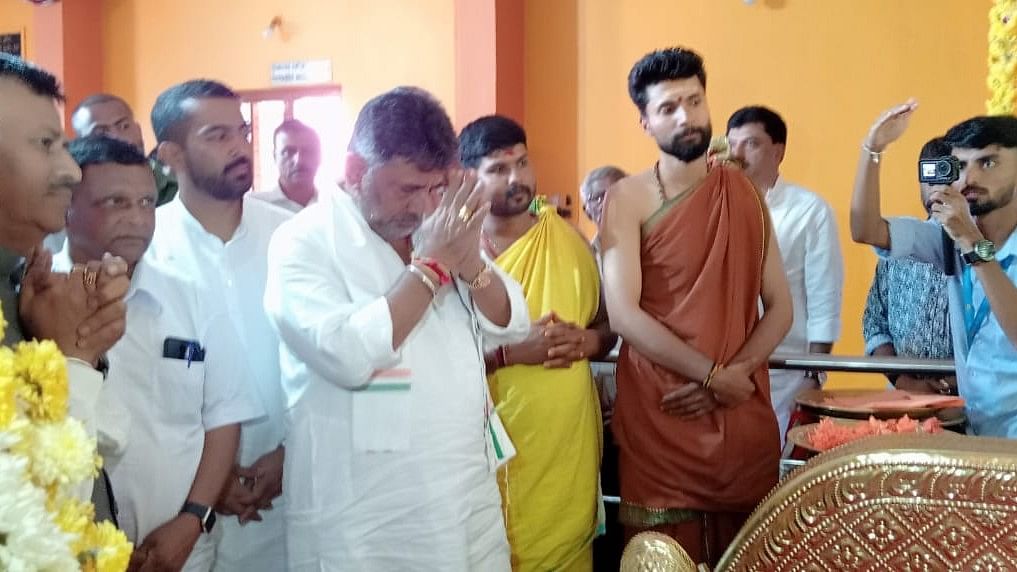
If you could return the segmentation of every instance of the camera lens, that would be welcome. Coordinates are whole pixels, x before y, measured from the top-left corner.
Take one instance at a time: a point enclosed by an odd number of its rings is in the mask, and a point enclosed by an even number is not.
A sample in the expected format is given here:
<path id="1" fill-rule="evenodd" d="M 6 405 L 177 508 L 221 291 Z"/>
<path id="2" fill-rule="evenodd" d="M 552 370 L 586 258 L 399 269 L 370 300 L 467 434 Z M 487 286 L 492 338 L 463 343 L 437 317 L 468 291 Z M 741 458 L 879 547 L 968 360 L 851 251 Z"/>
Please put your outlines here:
<path id="1" fill-rule="evenodd" d="M 938 161 L 936 165 L 936 172 L 938 177 L 944 177 L 950 174 L 951 170 L 951 164 L 947 161 Z"/>

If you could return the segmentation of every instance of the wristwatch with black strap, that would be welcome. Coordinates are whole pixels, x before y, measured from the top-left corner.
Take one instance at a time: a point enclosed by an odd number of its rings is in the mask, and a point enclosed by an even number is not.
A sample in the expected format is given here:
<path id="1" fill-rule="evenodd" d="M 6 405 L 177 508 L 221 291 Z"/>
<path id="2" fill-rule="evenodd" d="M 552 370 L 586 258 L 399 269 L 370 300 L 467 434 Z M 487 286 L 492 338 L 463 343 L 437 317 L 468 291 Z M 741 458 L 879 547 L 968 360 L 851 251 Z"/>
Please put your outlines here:
<path id="1" fill-rule="evenodd" d="M 976 265 L 981 264 L 995 260 L 996 255 L 996 251 L 994 243 L 986 239 L 982 239 L 975 242 L 971 251 L 962 254 L 963 261 L 970 265 Z"/>
<path id="2" fill-rule="evenodd" d="M 179 514 L 190 514 L 196 516 L 199 520 L 203 532 L 210 533 L 215 524 L 216 520 L 214 509 L 194 502 L 186 501 Z"/>

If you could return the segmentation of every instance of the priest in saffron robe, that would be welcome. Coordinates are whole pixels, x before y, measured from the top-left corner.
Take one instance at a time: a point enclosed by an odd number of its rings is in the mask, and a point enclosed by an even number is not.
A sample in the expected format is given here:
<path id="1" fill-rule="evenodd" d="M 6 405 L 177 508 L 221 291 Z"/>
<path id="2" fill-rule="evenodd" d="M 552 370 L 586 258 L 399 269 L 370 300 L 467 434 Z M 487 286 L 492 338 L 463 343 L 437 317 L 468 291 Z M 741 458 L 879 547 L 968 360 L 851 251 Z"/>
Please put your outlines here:
<path id="1" fill-rule="evenodd" d="M 779 434 L 769 395 L 767 359 L 791 326 L 791 301 L 776 242 L 772 238 L 768 212 L 759 193 L 741 171 L 722 163 L 711 167 L 706 161 L 711 132 L 705 91 L 706 77 L 701 58 L 691 50 L 675 48 L 651 52 L 636 64 L 629 75 L 629 93 L 639 110 L 642 127 L 660 146 L 659 160 L 650 168 L 618 182 L 610 192 L 600 232 L 604 258 L 604 289 L 612 327 L 624 340 L 618 362 L 614 430 L 620 448 L 621 520 L 629 537 L 642 530 L 662 531 L 676 539 L 697 562 L 716 563 L 754 507 L 778 481 Z"/>

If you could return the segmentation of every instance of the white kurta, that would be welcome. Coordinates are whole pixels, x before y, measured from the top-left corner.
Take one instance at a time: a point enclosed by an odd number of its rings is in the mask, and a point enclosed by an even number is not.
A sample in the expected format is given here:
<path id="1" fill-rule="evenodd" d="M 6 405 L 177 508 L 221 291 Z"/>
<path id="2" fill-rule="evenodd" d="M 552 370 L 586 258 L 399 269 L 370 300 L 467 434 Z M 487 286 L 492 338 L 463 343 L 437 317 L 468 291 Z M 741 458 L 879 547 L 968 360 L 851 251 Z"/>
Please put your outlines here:
<path id="1" fill-rule="evenodd" d="M 808 352 L 810 343 L 832 343 L 838 338 L 840 329 L 840 315 L 844 270 L 834 214 L 828 203 L 817 195 L 803 188 L 778 179 L 774 187 L 766 193 L 766 202 L 770 212 L 792 298 L 794 317 L 790 330 L 775 352 L 800 354 Z M 795 404 L 795 396 L 812 383 L 803 371 L 785 370 L 770 370 L 771 400 L 778 419 L 782 445 Z"/>
<path id="2" fill-rule="evenodd" d="M 99 397 L 97 411 L 115 411 L 123 405 L 130 413 L 128 441 L 120 454 L 104 456 L 117 505 L 120 529 L 138 546 L 152 531 L 178 515 L 191 488 L 202 456 L 205 433 L 223 426 L 240 423 L 264 415 L 260 407 L 245 390 L 247 363 L 238 343 L 236 331 L 223 309 L 210 306 L 207 296 L 199 296 L 197 285 L 145 259 L 137 265 L 126 297 L 127 317 L 125 335 L 109 350 L 110 372 Z M 209 571 L 215 558 L 215 535 L 201 534 L 184 568 L 190 571 Z M 171 338 L 197 342 L 206 354 L 196 362 L 164 355 L 165 341 Z M 120 425 L 118 416 L 98 415 L 100 431 L 105 424 Z M 56 263 L 71 266 L 65 250 Z"/>
<path id="3" fill-rule="evenodd" d="M 287 508 L 289 569 L 294 571 L 345 570 L 509 570 L 509 553 L 497 484 L 488 460 L 487 411 L 489 402 L 480 337 L 492 346 L 521 341 L 529 330 L 528 313 L 520 286 L 495 268 L 509 293 L 513 315 L 507 327 L 499 328 L 465 304 L 473 304 L 466 289 L 445 288 L 397 352 L 392 350 L 392 319 L 385 296 L 406 268 L 397 253 L 369 228 L 353 202 L 342 190 L 325 195 L 280 228 L 271 244 L 265 305 L 282 338 L 282 367 L 291 411 L 284 486 Z"/>
<path id="4" fill-rule="evenodd" d="M 239 332 L 242 347 L 252 374 L 248 388 L 260 402 L 266 414 L 261 420 L 244 424 L 242 430 L 239 463 L 248 466 L 283 443 L 285 435 L 284 397 L 278 363 L 278 338 L 265 313 L 262 302 L 266 278 L 268 243 L 276 228 L 293 214 L 263 201 L 252 199 L 249 194 L 244 199 L 241 223 L 231 239 L 225 243 L 202 227 L 178 198 L 156 210 L 157 221 L 152 250 L 158 259 L 201 285 L 227 313 Z M 221 516 L 217 525 L 222 535 L 215 569 L 219 571 L 276 572 L 285 568 L 284 510 L 281 498 L 275 500 L 273 510 L 261 511 L 262 521 L 240 525 L 236 517 Z"/>
<path id="5" fill-rule="evenodd" d="M 251 198 L 264 201 L 293 213 L 301 211 L 305 206 L 287 197 L 279 184 L 269 190 L 249 193 Z M 314 204 L 317 200 L 317 190 L 315 195 L 307 205 Z"/>

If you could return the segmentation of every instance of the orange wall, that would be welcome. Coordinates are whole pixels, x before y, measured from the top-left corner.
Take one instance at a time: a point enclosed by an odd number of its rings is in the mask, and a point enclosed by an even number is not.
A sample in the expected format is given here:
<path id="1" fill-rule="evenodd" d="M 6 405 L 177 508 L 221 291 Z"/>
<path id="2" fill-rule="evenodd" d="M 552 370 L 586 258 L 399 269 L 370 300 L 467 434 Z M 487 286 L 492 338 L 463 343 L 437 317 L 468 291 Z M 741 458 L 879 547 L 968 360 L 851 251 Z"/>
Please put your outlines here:
<path id="1" fill-rule="evenodd" d="M 62 48 L 62 78 L 66 94 L 67 102 L 71 109 L 87 96 L 103 89 L 103 38 L 101 33 L 103 0 L 75 0 L 71 2 L 64 2 L 38 9 L 35 25 L 41 37 L 43 30 L 42 22 L 48 21 L 48 26 L 52 26 L 55 19 L 58 23 L 58 28 L 63 34 L 62 42 L 44 41 L 37 43 L 34 47 L 39 57 L 40 62 L 43 62 L 42 52 L 48 46 L 56 44 Z M 44 13 L 59 10 L 63 13 L 60 18 L 46 17 Z"/>
<path id="2" fill-rule="evenodd" d="M 455 1 L 456 18 L 459 24 L 455 27 L 456 40 L 455 44 L 456 72 L 455 76 L 457 107 L 453 120 L 457 132 L 474 119 L 494 112 L 497 108 L 497 82 L 498 76 L 496 47 L 497 39 L 495 31 L 496 19 L 496 6 L 493 1 Z"/>
<path id="3" fill-rule="evenodd" d="M 271 63 L 300 59 L 331 58 L 334 81 L 343 85 L 344 95 L 354 114 L 372 96 L 401 84 L 419 85 L 435 94 L 455 116 L 454 48 L 454 0 L 291 0 L 284 2 L 269 0 L 176 0 L 169 2 L 143 0 L 104 0 L 104 76 L 106 88 L 133 103 L 139 116 L 147 118 L 154 100 L 162 90 L 176 82 L 199 77 L 217 78 L 237 89 L 269 87 Z M 261 32 L 276 14 L 282 16 L 288 41 L 262 38 Z M 146 141 L 151 145 L 153 138 L 146 124 Z"/>
<path id="4" fill-rule="evenodd" d="M 579 23 L 576 19 L 577 3 L 585 0 L 527 0 L 525 5 L 524 86 L 525 125 L 529 151 L 533 158 L 539 192 L 544 195 L 575 194 L 578 170 L 577 157 L 578 146 L 577 135 L 579 129 L 577 104 L 579 95 L 578 72 L 579 60 L 577 47 Z M 573 219 L 581 211 L 573 196 Z"/>
<path id="5" fill-rule="evenodd" d="M 29 3 L 23 0 L 0 0 L 0 34 L 5 34 L 17 32 L 25 32 L 23 40 L 28 57 L 32 57 L 31 40 L 31 32 L 33 16 L 33 6 Z"/>
<path id="6" fill-rule="evenodd" d="M 988 0 L 924 0 L 917 2 L 874 0 L 829 1 L 759 0 L 751 7 L 738 0 L 643 0 L 639 2 L 580 0 L 570 14 L 557 2 L 531 1 L 527 6 L 527 66 L 536 63 L 542 71 L 527 69 L 527 125 L 533 137 L 534 159 L 543 183 L 576 186 L 586 170 L 611 162 L 631 171 L 648 167 L 657 150 L 639 128 L 637 112 L 627 97 L 626 76 L 633 62 L 654 48 L 680 44 L 696 49 L 706 60 L 714 134 L 723 132 L 728 115 L 744 104 L 766 104 L 778 110 L 789 124 L 789 144 L 783 174 L 825 196 L 837 213 L 846 265 L 846 282 L 841 341 L 836 345 L 836 353 L 859 354 L 863 348 L 860 319 L 876 259 L 869 249 L 851 243 L 848 232 L 849 199 L 859 145 L 870 123 L 882 109 L 914 95 L 922 104 L 907 135 L 884 156 L 884 208 L 887 213 L 921 214 L 914 165 L 921 143 L 963 118 L 984 112 Z M 558 92 L 577 94 L 573 104 Z M 578 42 L 570 28 L 578 23 Z"/>

